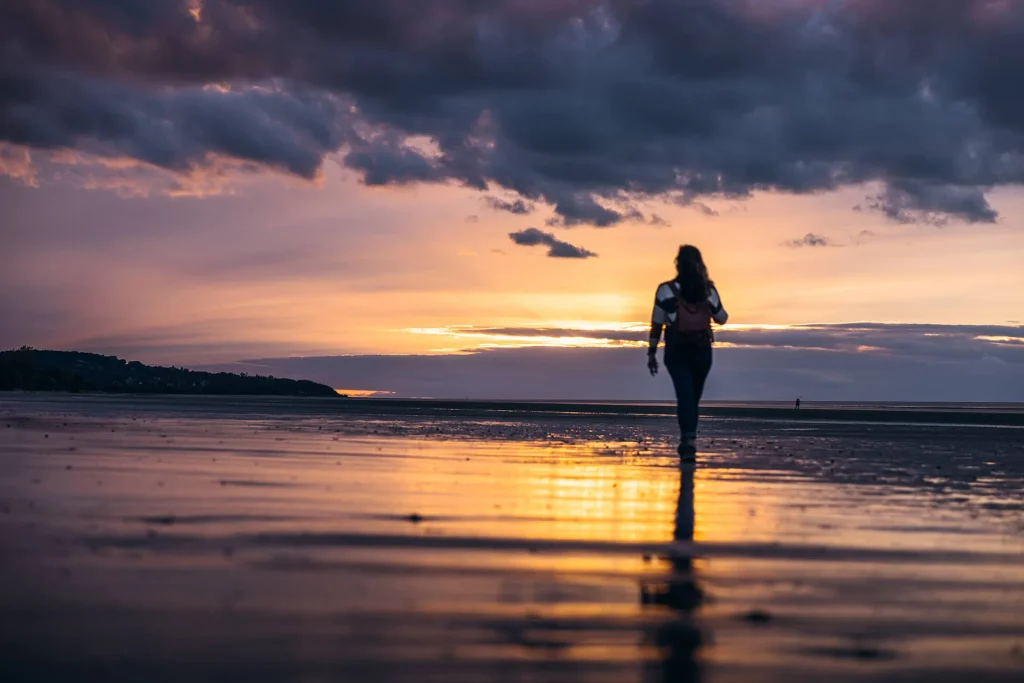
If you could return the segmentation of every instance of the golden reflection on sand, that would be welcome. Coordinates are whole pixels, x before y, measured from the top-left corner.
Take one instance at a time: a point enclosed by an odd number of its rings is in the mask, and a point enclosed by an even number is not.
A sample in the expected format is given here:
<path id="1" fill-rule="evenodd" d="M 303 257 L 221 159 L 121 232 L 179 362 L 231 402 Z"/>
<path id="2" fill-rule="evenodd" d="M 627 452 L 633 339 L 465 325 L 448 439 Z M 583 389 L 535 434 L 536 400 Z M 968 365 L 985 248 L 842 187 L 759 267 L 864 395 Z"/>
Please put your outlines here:
<path id="1" fill-rule="evenodd" d="M 459 527 L 480 535 L 611 542 L 670 542 L 681 482 L 673 453 L 666 451 L 640 453 L 636 444 L 610 444 L 606 442 L 587 442 L 557 445 L 508 443 L 492 449 L 481 471 L 461 456 L 480 459 L 480 444 L 448 443 L 429 447 L 429 458 L 407 458 L 400 461 L 401 472 L 394 498 L 428 518 L 435 516 L 444 518 L 439 527 L 450 526 L 449 520 L 458 520 Z M 707 506 L 709 512 L 698 512 L 694 541 L 741 540 L 752 524 L 771 525 L 773 516 L 768 509 L 752 520 L 747 509 L 748 496 L 738 495 L 750 484 L 699 470 L 692 477 L 700 510 Z M 443 461 L 461 462 L 457 470 L 462 483 L 456 494 L 434 498 L 430 492 L 445 488 L 457 472 Z"/>
<path id="2" fill-rule="evenodd" d="M 4 623 L 27 670 L 50 672 L 39 680 L 71 680 L 110 651 L 107 637 L 133 642 L 132 656 L 149 674 L 173 670 L 178 681 L 190 679 L 182 663 L 229 660 L 309 667 L 304 680 L 332 680 L 354 660 L 368 667 L 370 680 L 449 680 L 449 670 L 479 666 L 459 680 L 523 680 L 547 666 L 579 666 L 580 676 L 547 680 L 645 681 L 750 680 L 751 666 L 784 681 L 808 672 L 892 674 L 912 669 L 919 680 L 962 680 L 961 673 L 993 673 L 992 680 L 1009 680 L 1023 632 L 1021 534 L 1002 507 L 1008 494 L 969 469 L 973 489 L 954 498 L 941 487 L 959 483 L 929 465 L 925 485 L 887 484 L 804 468 L 757 448 L 759 437 L 728 439 L 729 446 L 701 452 L 695 470 L 681 469 L 668 443 L 552 438 L 538 442 L 448 436 L 446 421 L 429 421 L 418 428 L 430 438 L 385 437 L 388 421 L 369 421 L 358 435 L 340 434 L 323 418 L 259 418 L 246 416 L 191 418 L 20 418 L 3 427 L 0 466 L 0 598 L 19 609 Z M 917 448 L 886 456 L 914 467 Z M 970 468 L 1000 456 L 973 454 L 964 449 Z M 426 664 L 438 675 L 423 679 Z M 800 452 L 795 437 L 785 449 Z"/>
<path id="3" fill-rule="evenodd" d="M 665 451 L 636 455 L 636 444 L 610 444 L 602 442 L 588 442 L 564 445 L 512 444 L 503 447 L 501 457 L 516 461 L 517 466 L 486 482 L 470 496 L 460 498 L 466 507 L 457 513 L 470 517 L 479 512 L 478 498 L 504 501 L 500 508 L 518 523 L 508 528 L 508 519 L 480 529 L 486 533 L 524 535 L 535 538 L 635 542 L 664 542 L 673 539 L 673 520 L 680 490 L 680 476 L 673 452 Z M 706 470 L 699 468 L 689 473 L 689 483 L 694 489 L 696 516 L 692 538 L 696 541 L 741 541 L 768 537 L 776 526 L 776 507 L 783 503 L 765 486 L 757 490 L 731 470 Z M 429 476 L 429 466 L 417 465 L 417 472 L 409 475 L 422 484 Z"/>

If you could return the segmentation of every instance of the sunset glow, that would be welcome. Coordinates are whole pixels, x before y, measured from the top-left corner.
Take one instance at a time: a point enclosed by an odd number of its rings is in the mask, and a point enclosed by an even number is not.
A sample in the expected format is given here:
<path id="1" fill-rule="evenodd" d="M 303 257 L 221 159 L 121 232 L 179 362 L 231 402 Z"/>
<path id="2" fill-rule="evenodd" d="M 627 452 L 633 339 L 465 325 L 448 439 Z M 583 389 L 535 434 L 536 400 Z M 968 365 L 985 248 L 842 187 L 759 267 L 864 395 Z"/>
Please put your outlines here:
<path id="1" fill-rule="evenodd" d="M 892 347 L 849 325 L 861 322 L 904 326 L 915 339 L 943 340 L 928 351 L 963 358 L 947 344 L 968 334 L 983 348 L 1015 349 L 1024 310 L 1024 175 L 1018 152 L 1024 133 L 996 87 L 970 70 L 1000 62 L 1021 16 L 1009 3 L 953 2 L 925 23 L 878 2 L 709 3 L 696 24 L 689 3 L 488 3 L 460 12 L 437 0 L 420 3 L 424 20 L 412 21 L 399 2 L 374 5 L 375 33 L 350 43 L 347 30 L 368 17 L 345 5 L 325 14 L 274 5 L 194 1 L 163 4 L 137 26 L 101 11 L 11 14 L 10 44 L 22 45 L 21 35 L 81 36 L 81 46 L 53 37 L 53 55 L 24 54 L 40 63 L 24 92 L 53 93 L 11 107 L 13 126 L 0 127 L 0 196 L 5 210 L 2 309 L 1 345 L 90 350 L 156 363 L 197 366 L 301 357 L 464 355 L 469 351 L 529 349 L 627 350 L 642 347 L 657 285 L 672 276 L 674 251 L 685 242 L 700 246 L 730 317 L 719 339 L 724 350 L 760 349 L 770 333 L 774 349 L 868 356 L 891 355 Z M 936 53 L 880 49 L 916 35 Z M 857 80 L 847 63 L 882 65 L 876 75 Z M 964 68 L 950 71 L 941 45 L 955 46 Z M 307 52 L 293 53 L 289 40 L 308 30 Z M 77 120 L 71 101 L 87 102 L 98 110 Z M 94 127 L 95 121 L 133 121 L 126 129 Z M 977 381 L 988 371 L 984 354 L 975 354 Z M 860 28 L 877 27 L 877 45 Z"/>
<path id="2" fill-rule="evenodd" d="M 191 681 L 220 680 L 378 683 L 608 681 L 615 683 L 833 680 L 1018 682 L 1024 647 L 1022 499 L 1024 470 L 1024 0 L 0 0 L 0 550 L 0 631 L 9 642 L 0 668 L 41 681 Z"/>

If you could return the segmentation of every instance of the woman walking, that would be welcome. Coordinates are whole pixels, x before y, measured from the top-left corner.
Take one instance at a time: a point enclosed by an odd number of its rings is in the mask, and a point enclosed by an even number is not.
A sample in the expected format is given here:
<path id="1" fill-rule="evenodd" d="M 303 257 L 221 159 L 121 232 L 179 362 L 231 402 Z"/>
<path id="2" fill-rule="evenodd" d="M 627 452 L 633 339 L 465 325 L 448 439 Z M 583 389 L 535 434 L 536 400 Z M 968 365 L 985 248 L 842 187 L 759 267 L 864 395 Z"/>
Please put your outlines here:
<path id="1" fill-rule="evenodd" d="M 653 311 L 648 353 L 648 368 L 653 376 L 659 372 L 656 351 L 665 328 L 664 363 L 672 380 L 677 400 L 677 413 L 681 439 L 678 451 L 682 462 L 694 462 L 696 457 L 696 441 L 699 404 L 707 376 L 711 368 L 713 336 L 711 323 L 725 324 L 728 317 L 698 249 L 690 244 L 680 247 L 676 260 L 677 277 L 658 286 Z"/>

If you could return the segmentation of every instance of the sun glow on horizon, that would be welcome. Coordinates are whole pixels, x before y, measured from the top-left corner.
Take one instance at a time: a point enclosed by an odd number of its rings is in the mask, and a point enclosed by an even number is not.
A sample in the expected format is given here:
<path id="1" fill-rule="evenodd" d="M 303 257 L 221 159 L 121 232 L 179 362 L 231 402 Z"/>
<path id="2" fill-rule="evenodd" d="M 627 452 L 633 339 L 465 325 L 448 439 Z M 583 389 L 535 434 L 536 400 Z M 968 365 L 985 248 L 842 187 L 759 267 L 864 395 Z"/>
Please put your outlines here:
<path id="1" fill-rule="evenodd" d="M 550 321 L 539 325 L 527 323 L 509 325 L 502 327 L 491 327 L 468 325 L 453 325 L 441 327 L 427 327 L 405 328 L 399 331 L 410 334 L 434 336 L 476 342 L 471 346 L 450 346 L 432 349 L 431 353 L 464 353 L 478 350 L 546 347 L 557 348 L 614 348 L 647 347 L 650 323 L 625 322 Z M 731 324 L 722 329 L 740 331 L 779 331 L 795 329 L 817 329 L 819 325 Z M 722 348 L 742 348 L 750 345 L 734 342 L 720 341 L 716 344 Z M 623 336 L 636 334 L 634 338 Z"/>
<path id="2" fill-rule="evenodd" d="M 335 388 L 334 390 L 338 395 L 354 398 L 361 398 L 380 397 L 394 395 L 393 391 L 382 390 L 350 389 L 345 389 Z"/>

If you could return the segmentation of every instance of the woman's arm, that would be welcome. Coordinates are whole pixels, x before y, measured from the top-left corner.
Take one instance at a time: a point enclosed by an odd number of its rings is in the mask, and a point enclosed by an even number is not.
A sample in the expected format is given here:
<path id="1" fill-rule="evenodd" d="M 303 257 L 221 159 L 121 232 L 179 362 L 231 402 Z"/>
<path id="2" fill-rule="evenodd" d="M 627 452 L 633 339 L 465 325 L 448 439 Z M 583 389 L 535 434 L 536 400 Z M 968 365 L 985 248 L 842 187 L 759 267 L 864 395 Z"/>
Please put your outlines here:
<path id="1" fill-rule="evenodd" d="M 671 322 L 671 313 L 676 309 L 675 296 L 671 288 L 663 284 L 657 289 L 651 319 L 648 354 L 654 354 L 661 339 L 663 328 Z"/>
<path id="2" fill-rule="evenodd" d="M 657 348 L 660 342 L 664 327 L 669 321 L 669 312 L 674 304 L 669 302 L 674 300 L 671 289 L 662 284 L 656 292 L 654 306 L 652 311 L 648 350 L 648 368 L 653 376 L 658 373 L 658 366 L 656 358 Z"/>
<path id="3" fill-rule="evenodd" d="M 720 325 L 724 325 L 728 320 L 728 314 L 722 304 L 720 296 L 715 288 L 712 286 L 708 299 L 711 310 L 713 320 Z"/>
<path id="4" fill-rule="evenodd" d="M 648 355 L 654 355 L 660 342 L 664 325 L 660 323 L 656 323 L 652 322 L 649 337 Z"/>

